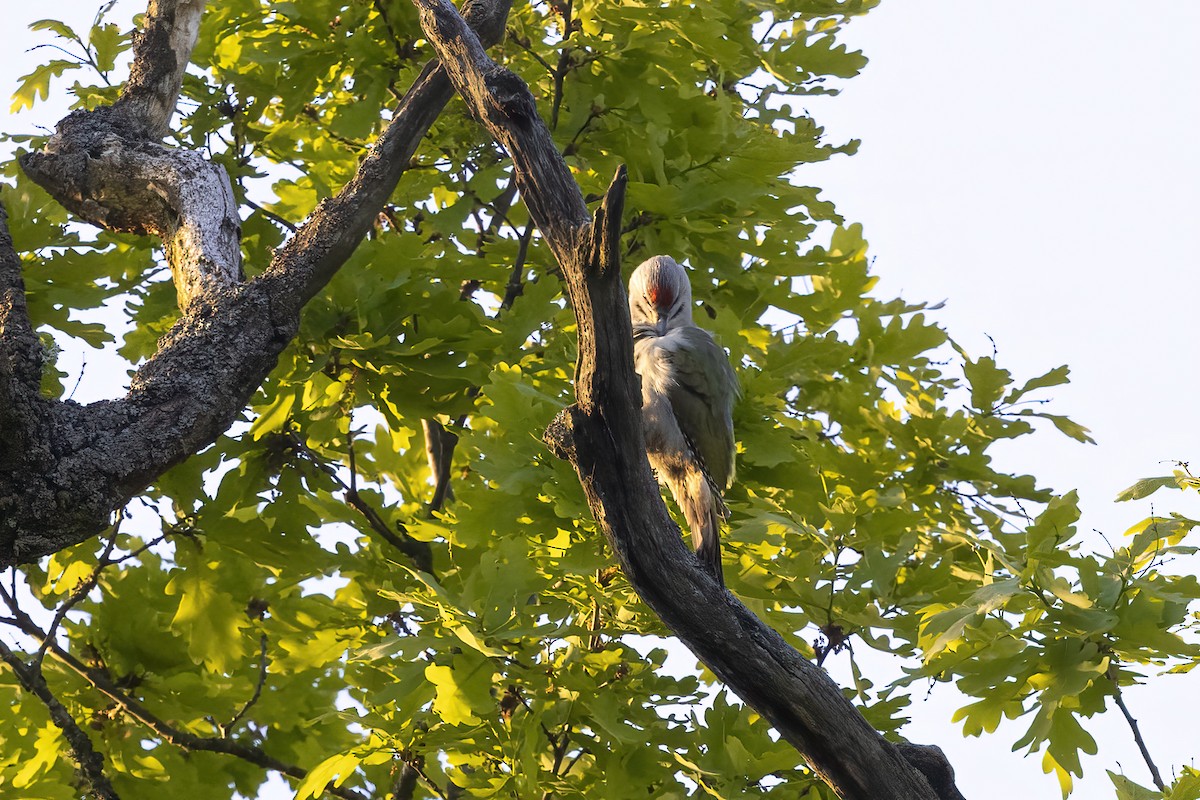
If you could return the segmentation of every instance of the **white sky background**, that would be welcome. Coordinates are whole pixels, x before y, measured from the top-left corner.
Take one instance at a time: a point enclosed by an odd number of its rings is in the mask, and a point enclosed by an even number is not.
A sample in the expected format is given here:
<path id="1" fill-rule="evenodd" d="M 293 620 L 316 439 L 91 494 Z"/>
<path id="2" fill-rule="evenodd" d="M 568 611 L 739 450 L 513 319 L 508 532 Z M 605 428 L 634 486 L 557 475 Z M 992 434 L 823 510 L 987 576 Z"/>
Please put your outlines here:
<path id="1" fill-rule="evenodd" d="M 849 26 L 841 40 L 866 53 L 872 63 L 835 98 L 810 98 L 803 105 L 827 130 L 830 140 L 863 139 L 859 154 L 803 170 L 800 180 L 824 188 L 846 219 L 864 223 L 882 296 L 901 295 L 911 301 L 948 301 L 934 316 L 973 357 L 990 354 L 994 339 L 1000 363 L 1022 381 L 1063 363 L 1072 366 L 1072 386 L 1054 389 L 1050 412 L 1067 414 L 1091 429 L 1098 446 L 1081 446 L 1049 429 L 1004 447 L 1002 467 L 1032 473 L 1058 490 L 1080 489 L 1084 510 L 1083 529 L 1100 529 L 1112 540 L 1151 511 L 1151 502 L 1114 505 L 1115 493 L 1142 477 L 1169 473 L 1172 459 L 1200 463 L 1200 432 L 1191 417 L 1197 396 L 1193 310 L 1200 295 L 1200 159 L 1196 154 L 1200 117 L 1200 3 L 1193 0 L 955 2 L 951 0 L 885 0 L 882 6 Z M 1021 719 L 982 739 L 964 740 L 949 719 L 956 699 L 940 689 L 928 700 L 916 697 L 910 739 L 946 748 L 968 799 L 1058 797 L 1055 779 L 1041 774 L 1039 754 L 1025 760 L 1007 750 L 1025 728 Z M 25 133 L 56 122 L 63 106 L 51 103 L 10 119 L 7 99 L 20 77 L 50 53 L 32 52 L 27 23 L 51 15 L 86 31 L 99 0 L 70 0 L 38 5 L 6 1 L 0 35 L 0 131 Z M 1167 676 L 1151 687 L 1127 690 L 1126 698 L 1165 777 L 1200 751 L 1192 721 L 1200 716 L 1200 676 Z M 1149 785 L 1149 776 L 1116 709 L 1088 727 L 1100 744 L 1100 756 L 1086 759 L 1076 798 L 1113 797 L 1104 768 Z M 122 387 L 98 365 L 90 365 L 75 399 L 118 395 Z M 1161 493 L 1152 498 L 1154 510 L 1200 516 L 1197 498 Z M 122 22 L 145 6 L 141 0 L 120 0 L 110 19 Z"/>
<path id="2" fill-rule="evenodd" d="M 1097 446 L 1082 446 L 1048 429 L 1004 447 L 1003 467 L 1030 473 L 1061 492 L 1080 489 L 1084 530 L 1099 529 L 1113 541 L 1150 511 L 1200 514 L 1196 495 L 1160 494 L 1140 503 L 1113 504 L 1117 492 L 1144 476 L 1170 474 L 1171 460 L 1200 462 L 1200 432 L 1192 416 L 1200 383 L 1195 370 L 1195 308 L 1200 295 L 1200 159 L 1195 152 L 1200 128 L 1200 3 L 1185 0 L 968 3 L 945 0 L 887 0 L 848 27 L 841 41 L 864 51 L 872 63 L 836 97 L 812 99 L 804 105 L 834 140 L 863 139 L 859 154 L 806 169 L 800 179 L 823 188 L 848 220 L 863 222 L 881 295 L 948 303 L 935 316 L 973 357 L 991 354 L 994 339 L 999 361 L 1021 381 L 1064 363 L 1071 365 L 1072 385 L 1054 389 L 1050 412 L 1067 414 L 1092 430 Z M 909 739 L 946 748 L 966 798 L 1057 797 L 1054 779 L 1040 774 L 1040 756 L 1022 760 L 1007 749 L 1024 731 L 1023 720 L 1003 724 L 994 735 L 965 741 L 948 721 L 955 698 L 939 690 L 925 709 L 917 698 Z M 1193 722 L 1200 711 L 1200 676 L 1165 676 L 1150 687 L 1126 690 L 1125 697 L 1165 778 L 1200 754 Z M 1074 797 L 1088 799 L 1114 796 L 1104 768 L 1151 785 L 1128 729 L 1115 708 L 1089 727 L 1101 754 L 1086 760 Z"/>

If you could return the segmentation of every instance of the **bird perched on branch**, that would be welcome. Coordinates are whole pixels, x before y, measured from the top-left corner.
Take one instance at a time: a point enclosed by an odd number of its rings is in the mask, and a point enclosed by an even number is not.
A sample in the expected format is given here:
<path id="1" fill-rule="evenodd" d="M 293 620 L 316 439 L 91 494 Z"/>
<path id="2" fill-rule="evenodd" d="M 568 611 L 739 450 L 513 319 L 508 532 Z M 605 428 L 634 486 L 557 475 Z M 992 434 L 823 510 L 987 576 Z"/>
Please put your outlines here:
<path id="1" fill-rule="evenodd" d="M 728 515 L 721 493 L 732 484 L 735 468 L 732 408 L 741 391 L 726 352 L 716 343 L 709 332 L 693 324 L 691 286 L 685 269 L 668 256 L 655 256 L 640 264 L 629 280 L 629 299 L 634 340 L 635 367 L 641 378 L 643 419 L 649 460 L 661 483 L 668 487 L 686 519 L 700 563 L 723 586 L 719 532 L 721 521 Z"/>

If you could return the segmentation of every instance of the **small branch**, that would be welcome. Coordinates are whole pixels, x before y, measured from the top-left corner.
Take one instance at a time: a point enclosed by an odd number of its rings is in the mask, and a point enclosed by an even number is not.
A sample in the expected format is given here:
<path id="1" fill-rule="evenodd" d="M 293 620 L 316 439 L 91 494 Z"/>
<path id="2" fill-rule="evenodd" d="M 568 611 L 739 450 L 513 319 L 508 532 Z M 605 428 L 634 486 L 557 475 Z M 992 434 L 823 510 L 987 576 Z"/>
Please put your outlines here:
<path id="1" fill-rule="evenodd" d="M 352 412 L 350 412 L 348 423 L 347 448 L 347 456 L 350 482 L 349 487 L 350 492 L 357 494 L 357 458 L 354 443 L 355 430 L 353 429 Z M 337 353 L 333 361 L 337 362 Z"/>
<path id="2" fill-rule="evenodd" d="M 542 56 L 533 49 L 530 40 L 524 37 L 511 36 L 510 39 L 542 66 L 546 70 L 549 75 L 553 77 L 555 73 L 555 68 Z"/>
<path id="3" fill-rule="evenodd" d="M 230 721 L 220 729 L 222 738 L 228 738 L 236 725 L 257 702 L 260 698 L 266 682 L 269 662 L 268 655 L 268 637 L 263 632 L 260 636 L 260 650 L 259 673 L 257 683 L 251 698 L 245 703 L 241 709 Z"/>
<path id="4" fill-rule="evenodd" d="M 447 793 L 442 790 L 427 774 L 423 768 L 423 764 L 417 759 L 410 763 L 413 769 L 419 777 L 429 788 L 433 793 L 443 800 L 447 800 Z"/>
<path id="5" fill-rule="evenodd" d="M 491 215 L 491 220 L 487 226 L 479 225 L 479 232 L 477 238 L 477 254 L 482 258 L 485 254 L 486 245 L 497 235 L 501 227 L 506 224 L 515 231 L 516 227 L 507 216 L 517 193 L 516 179 L 510 178 L 503 191 L 491 201 L 486 201 L 468 187 L 463 187 L 463 192 L 474 199 L 479 207 L 488 211 Z"/>
<path id="6" fill-rule="evenodd" d="M 598 652 L 603 649 L 604 645 L 603 640 L 599 632 L 602 622 L 602 610 L 600 602 L 597 598 L 593 598 L 592 603 L 592 609 L 588 626 L 591 635 L 589 641 L 589 649 L 593 652 Z"/>
<path id="7" fill-rule="evenodd" d="M 344 501 L 364 517 L 370 529 L 398 550 L 408 556 L 421 571 L 432 572 L 432 551 L 428 543 L 419 541 L 408 536 L 402 523 L 397 523 L 398 531 L 393 531 L 376 510 L 360 496 L 356 488 L 343 481 L 334 467 L 326 463 L 313 452 L 295 432 L 288 432 L 287 436 L 293 450 L 329 477 L 343 492 Z"/>
<path id="8" fill-rule="evenodd" d="M 523 294 L 524 286 L 524 275 L 526 263 L 534 226 L 532 219 L 521 234 L 518 246 L 518 250 L 500 307 L 500 311 L 506 311 L 511 308 L 517 298 Z"/>
<path id="9" fill-rule="evenodd" d="M 1139 751 L 1151 774 L 1153 782 L 1160 792 L 1166 792 L 1165 784 L 1158 769 L 1151 756 L 1141 733 L 1139 725 L 1132 715 L 1124 701 L 1122 691 L 1118 682 L 1117 665 L 1115 660 L 1108 670 L 1108 676 L 1112 683 L 1115 703 L 1121 711 L 1131 730 Z"/>
<path id="10" fill-rule="evenodd" d="M 441 510 L 445 502 L 453 499 L 453 490 L 450 481 L 453 455 L 459 438 L 458 435 L 448 430 L 437 420 L 427 418 L 421 420 L 425 437 L 427 461 L 435 482 L 434 491 L 427 509 L 430 515 Z"/>
<path id="11" fill-rule="evenodd" d="M 556 763 L 561 760 L 561 755 L 559 755 L 560 737 L 554 734 L 545 724 L 539 720 L 540 727 L 556 755 Z M 528 714 L 533 715 L 533 709 L 523 694 L 518 686 L 513 685 L 509 687 L 508 692 L 518 700 L 525 709 Z"/>
<path id="12" fill-rule="evenodd" d="M 54 641 L 58 628 L 70 610 L 88 594 L 96 585 L 103 570 L 114 563 L 110 558 L 115 545 L 121 523 L 124 518 L 124 508 L 118 511 L 108 542 L 95 568 L 73 591 L 66 601 L 60 605 L 55 614 L 33 661 L 34 668 L 40 670 L 49 641 Z"/>
<path id="13" fill-rule="evenodd" d="M 554 90 L 552 104 L 550 130 L 553 131 L 557 129 L 561 106 L 563 101 L 565 78 L 571 67 L 571 55 L 573 48 L 567 43 L 572 33 L 572 22 L 573 0 L 566 0 L 562 13 L 563 17 L 563 28 L 562 45 L 557 66 L 553 73 Z"/>
<path id="14" fill-rule="evenodd" d="M 560 777 L 564 777 L 571 772 L 572 769 L 583 756 L 592 753 L 586 746 L 580 749 L 579 752 L 568 761 L 565 768 L 563 770 Z"/>
<path id="15" fill-rule="evenodd" d="M 384 24 L 385 34 L 391 43 L 396 54 L 402 63 L 413 58 L 416 52 L 413 41 L 401 43 L 397 37 L 394 27 L 387 10 L 387 4 L 378 0 L 373 0 L 373 5 Z"/>
<path id="16" fill-rule="evenodd" d="M 48 651 L 57 660 L 118 706 L 133 719 L 144 725 L 167 742 L 184 750 L 219 753 L 232 756 L 301 782 L 308 775 L 307 770 L 275 759 L 256 746 L 229 738 L 201 737 L 176 728 L 158 717 L 122 691 L 105 671 L 86 666 L 55 642 L 49 640 Z M 3 597 L 16 616 L 19 630 L 41 642 L 47 641 L 44 633 L 28 615 L 13 606 L 8 597 Z M 346 787 L 326 786 L 325 791 L 347 800 L 368 800 L 362 794 Z M 0 594 L 8 594 L 1 589 Z"/>
<path id="17" fill-rule="evenodd" d="M 62 732 L 68 744 L 72 759 L 76 762 L 90 789 L 89 793 L 97 800 L 120 800 L 104 772 L 104 758 L 94 748 L 90 739 L 58 699 L 51 692 L 40 669 L 40 660 L 29 666 L 1 640 L 0 642 L 0 658 L 10 666 L 22 687 L 41 701 L 48 709 L 51 719 Z"/>
<path id="18" fill-rule="evenodd" d="M 259 212 L 269 219 L 293 233 L 299 230 L 297 226 L 285 218 L 267 209 L 244 196 L 242 200 L 242 203 Z"/>

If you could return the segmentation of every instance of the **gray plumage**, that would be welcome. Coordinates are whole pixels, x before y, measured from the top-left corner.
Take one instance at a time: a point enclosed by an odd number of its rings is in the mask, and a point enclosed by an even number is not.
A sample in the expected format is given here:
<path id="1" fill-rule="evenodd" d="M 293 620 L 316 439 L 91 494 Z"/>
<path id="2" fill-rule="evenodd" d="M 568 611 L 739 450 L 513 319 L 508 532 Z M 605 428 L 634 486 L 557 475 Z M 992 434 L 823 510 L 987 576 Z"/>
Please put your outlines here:
<path id="1" fill-rule="evenodd" d="M 700 563 L 724 586 L 719 535 L 721 520 L 728 515 L 721 494 L 734 482 L 735 452 L 731 410 L 741 391 L 727 355 L 707 331 L 693 324 L 691 287 L 686 271 L 669 256 L 655 256 L 642 263 L 630 278 L 629 297 L 634 339 L 635 367 L 641 378 L 644 428 L 649 459 L 661 483 L 667 486 L 685 516 Z"/>

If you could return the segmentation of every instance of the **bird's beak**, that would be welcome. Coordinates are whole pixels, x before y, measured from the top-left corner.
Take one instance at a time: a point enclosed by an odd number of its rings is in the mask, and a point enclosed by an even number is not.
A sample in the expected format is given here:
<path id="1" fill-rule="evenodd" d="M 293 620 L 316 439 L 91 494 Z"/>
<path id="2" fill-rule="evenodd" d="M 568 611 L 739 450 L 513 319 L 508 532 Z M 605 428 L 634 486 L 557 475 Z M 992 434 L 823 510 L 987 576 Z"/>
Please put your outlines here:
<path id="1" fill-rule="evenodd" d="M 657 336 L 664 336 L 667 332 L 667 320 L 659 315 L 655 328 Z"/>

